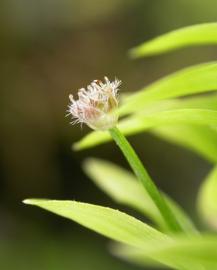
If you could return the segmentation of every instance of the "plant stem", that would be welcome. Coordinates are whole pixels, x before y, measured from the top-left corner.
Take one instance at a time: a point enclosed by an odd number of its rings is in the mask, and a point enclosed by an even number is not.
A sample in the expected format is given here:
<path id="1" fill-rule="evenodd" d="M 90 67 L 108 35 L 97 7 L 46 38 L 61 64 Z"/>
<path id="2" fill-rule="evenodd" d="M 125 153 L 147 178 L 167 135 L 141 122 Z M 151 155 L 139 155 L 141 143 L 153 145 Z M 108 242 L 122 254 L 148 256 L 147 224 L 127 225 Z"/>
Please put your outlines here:
<path id="1" fill-rule="evenodd" d="M 123 153 L 128 162 L 135 174 L 141 182 L 147 192 L 152 199 L 162 216 L 169 229 L 174 232 L 179 232 L 183 231 L 180 225 L 173 214 L 171 210 L 167 204 L 165 200 L 147 172 L 139 158 L 134 150 L 127 140 L 119 130 L 117 127 L 113 127 L 109 131 L 112 137 Z"/>

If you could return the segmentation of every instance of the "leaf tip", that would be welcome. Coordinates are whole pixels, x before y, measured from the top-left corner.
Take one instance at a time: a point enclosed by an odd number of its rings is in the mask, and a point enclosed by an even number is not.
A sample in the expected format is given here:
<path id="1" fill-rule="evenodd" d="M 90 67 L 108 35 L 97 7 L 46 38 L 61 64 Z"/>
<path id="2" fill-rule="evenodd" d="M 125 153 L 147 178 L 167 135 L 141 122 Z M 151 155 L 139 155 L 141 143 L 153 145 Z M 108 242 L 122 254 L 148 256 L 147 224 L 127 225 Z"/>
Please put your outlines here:
<path id="1" fill-rule="evenodd" d="M 136 48 L 131 48 L 128 52 L 128 56 L 132 59 L 136 59 L 140 56 L 139 55 Z"/>
<path id="2" fill-rule="evenodd" d="M 91 161 L 89 161 L 89 157 L 88 159 L 85 159 L 82 163 L 82 168 L 84 172 L 90 171 L 89 170 L 89 169 Z"/>
<path id="3" fill-rule="evenodd" d="M 91 157 L 86 159 L 82 162 L 82 168 L 83 170 L 86 174 L 88 176 L 93 180 L 95 180 L 95 169 L 96 171 L 98 167 L 98 170 L 100 170 L 98 166 L 101 164 L 101 160 Z"/>
<path id="4" fill-rule="evenodd" d="M 79 142 L 77 142 L 73 144 L 71 148 L 72 148 L 73 151 L 77 151 L 81 150 L 81 147 Z"/>
<path id="5" fill-rule="evenodd" d="M 22 202 L 22 203 L 30 205 L 34 203 L 34 199 L 24 199 Z"/>
<path id="6" fill-rule="evenodd" d="M 37 205 L 42 202 L 46 200 L 42 199 L 33 199 L 27 198 L 29 199 L 25 199 L 21 202 L 28 205 Z"/>

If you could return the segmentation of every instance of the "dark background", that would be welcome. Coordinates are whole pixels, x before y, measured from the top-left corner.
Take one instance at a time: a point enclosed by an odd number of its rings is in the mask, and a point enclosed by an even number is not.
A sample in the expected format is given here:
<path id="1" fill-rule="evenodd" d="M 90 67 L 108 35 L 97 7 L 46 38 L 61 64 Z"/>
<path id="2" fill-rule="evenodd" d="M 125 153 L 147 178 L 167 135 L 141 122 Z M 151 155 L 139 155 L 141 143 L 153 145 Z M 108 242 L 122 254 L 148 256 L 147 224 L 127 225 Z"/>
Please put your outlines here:
<path id="1" fill-rule="evenodd" d="M 108 240 L 89 231 L 72 222 L 33 207 L 22 205 L 22 199 L 32 197 L 63 199 L 71 199 L 111 206 L 133 213 L 113 203 L 82 173 L 81 164 L 84 159 L 91 156 L 104 158 L 126 167 L 126 162 L 115 145 L 111 143 L 81 152 L 71 152 L 71 144 L 89 132 L 88 128 L 69 125 L 69 118 L 65 118 L 69 93 L 76 93 L 77 89 L 85 86 L 94 79 L 99 79 L 106 75 L 112 79 L 116 76 L 123 81 L 122 91 L 135 91 L 162 76 L 185 66 L 215 59 L 217 51 L 215 47 L 189 48 L 161 56 L 138 60 L 130 60 L 127 55 L 127 50 L 143 41 L 170 30 L 196 23 L 217 21 L 217 0 L 155 0 L 151 1 L 137 0 L 4 0 L 0 3 L 0 117 L 1 128 L 0 142 L 0 269 L 9 270 L 19 269 L 42 270 L 71 269 L 106 270 L 137 269 L 110 256 L 107 251 Z M 194 218 L 200 226 L 200 222 L 195 210 L 195 201 L 199 185 L 212 165 L 191 152 L 159 140 L 148 134 L 141 134 L 129 138 L 157 184 L 180 203 Z"/>

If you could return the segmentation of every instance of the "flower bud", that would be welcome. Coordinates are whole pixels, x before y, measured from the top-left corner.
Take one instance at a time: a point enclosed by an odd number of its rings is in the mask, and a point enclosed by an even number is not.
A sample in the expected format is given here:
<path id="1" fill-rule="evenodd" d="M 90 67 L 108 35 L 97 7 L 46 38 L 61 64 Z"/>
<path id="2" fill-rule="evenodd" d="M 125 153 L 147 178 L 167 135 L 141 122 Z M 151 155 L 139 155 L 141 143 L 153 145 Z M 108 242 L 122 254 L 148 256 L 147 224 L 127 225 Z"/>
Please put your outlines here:
<path id="1" fill-rule="evenodd" d="M 111 83 L 107 77 L 104 77 L 105 81 L 94 80 L 91 84 L 87 86 L 87 90 L 83 88 L 78 91 L 78 100 L 74 100 L 72 95 L 69 96 L 70 102 L 68 111 L 72 118 L 73 119 L 72 124 L 79 123 L 85 123 L 91 128 L 97 130 L 106 130 L 111 128 L 115 126 L 118 119 L 118 115 L 113 112 L 118 106 L 118 95 L 117 95 L 121 81 L 116 79 Z"/>

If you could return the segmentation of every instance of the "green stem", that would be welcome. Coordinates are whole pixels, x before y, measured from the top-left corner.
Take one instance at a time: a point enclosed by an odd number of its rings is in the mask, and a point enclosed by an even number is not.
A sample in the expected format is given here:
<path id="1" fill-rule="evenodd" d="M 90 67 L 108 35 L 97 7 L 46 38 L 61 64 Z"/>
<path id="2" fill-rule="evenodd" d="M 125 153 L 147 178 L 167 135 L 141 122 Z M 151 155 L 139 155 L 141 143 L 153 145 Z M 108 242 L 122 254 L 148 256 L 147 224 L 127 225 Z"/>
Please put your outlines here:
<path id="1" fill-rule="evenodd" d="M 180 225 L 173 214 L 171 210 L 167 204 L 165 200 L 154 183 L 148 173 L 145 169 L 139 158 L 132 147 L 127 140 L 119 130 L 119 129 L 115 127 L 109 130 L 112 137 L 123 153 L 125 157 L 129 163 L 132 169 L 145 188 L 148 193 L 152 199 L 162 216 L 165 221 L 165 222 L 170 230 L 175 232 L 179 232 L 183 231 Z"/>

